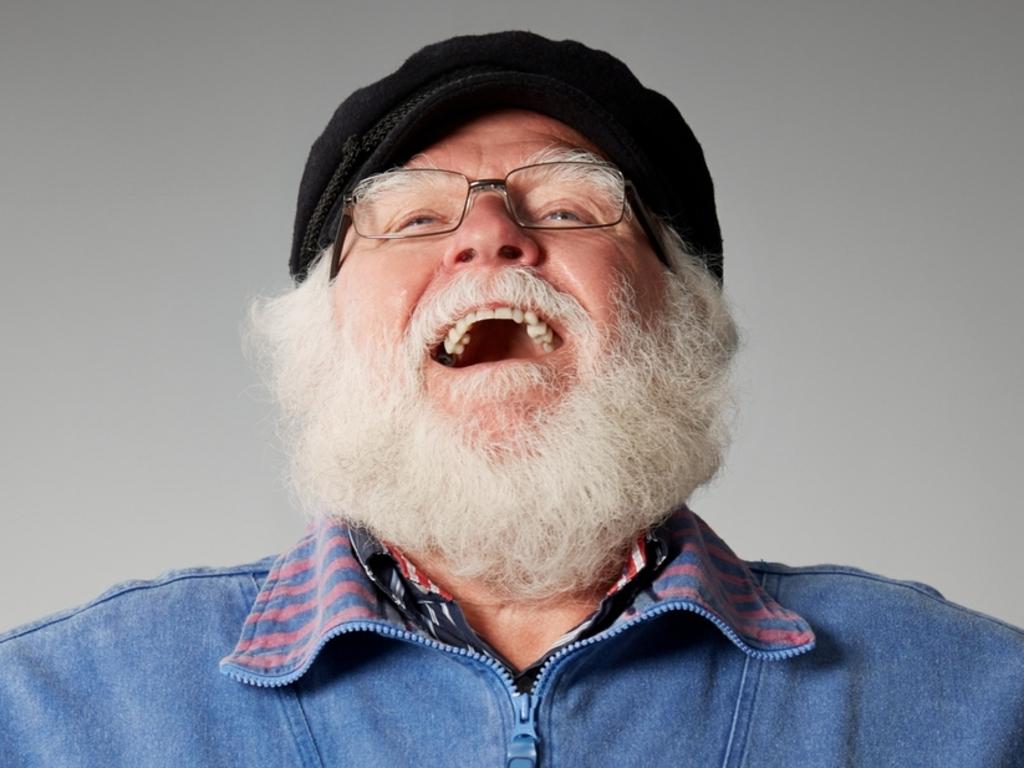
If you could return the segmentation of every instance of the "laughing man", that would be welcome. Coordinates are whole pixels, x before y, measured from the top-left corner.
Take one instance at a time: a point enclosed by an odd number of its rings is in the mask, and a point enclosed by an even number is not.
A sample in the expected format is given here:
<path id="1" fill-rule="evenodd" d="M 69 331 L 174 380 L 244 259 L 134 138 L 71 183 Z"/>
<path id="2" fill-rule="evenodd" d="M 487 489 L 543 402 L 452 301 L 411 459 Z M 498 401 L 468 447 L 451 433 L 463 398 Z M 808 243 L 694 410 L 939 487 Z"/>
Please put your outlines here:
<path id="1" fill-rule="evenodd" d="M 867 766 L 1024 766 L 1024 633 L 947 602 L 929 587 L 833 566 L 800 568 L 741 561 L 685 503 L 721 464 L 735 329 L 721 291 L 724 265 L 711 181 L 700 146 L 675 107 L 606 53 L 521 32 L 449 39 L 418 52 L 393 74 L 349 96 L 313 146 L 301 183 L 290 267 L 297 287 L 254 308 L 254 330 L 284 417 L 292 480 L 312 515 L 308 535 L 281 556 L 234 568 L 188 570 L 115 588 L 89 605 L 14 631 L 0 641 L 0 762 L 5 766 Z"/>

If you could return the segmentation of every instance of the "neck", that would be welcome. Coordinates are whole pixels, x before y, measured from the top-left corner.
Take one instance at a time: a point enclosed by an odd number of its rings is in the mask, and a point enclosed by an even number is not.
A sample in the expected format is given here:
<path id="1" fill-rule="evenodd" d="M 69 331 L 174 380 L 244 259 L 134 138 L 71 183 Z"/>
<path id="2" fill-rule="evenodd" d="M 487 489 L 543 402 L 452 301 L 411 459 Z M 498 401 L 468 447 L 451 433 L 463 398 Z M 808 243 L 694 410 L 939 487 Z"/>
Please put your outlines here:
<path id="1" fill-rule="evenodd" d="M 598 607 L 610 584 L 598 585 L 542 599 L 517 600 L 481 582 L 454 576 L 440 558 L 419 554 L 410 558 L 419 569 L 456 599 L 466 619 L 475 632 L 519 670 L 527 668 L 553 646 L 558 639 L 579 624 Z"/>

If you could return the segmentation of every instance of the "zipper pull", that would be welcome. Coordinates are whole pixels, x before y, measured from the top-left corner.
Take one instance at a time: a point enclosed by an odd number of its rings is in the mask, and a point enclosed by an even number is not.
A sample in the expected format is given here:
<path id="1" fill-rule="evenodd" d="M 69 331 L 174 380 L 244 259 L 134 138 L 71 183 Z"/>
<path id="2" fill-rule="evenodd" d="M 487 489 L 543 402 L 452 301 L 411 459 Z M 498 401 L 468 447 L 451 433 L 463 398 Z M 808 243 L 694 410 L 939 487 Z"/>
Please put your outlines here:
<path id="1" fill-rule="evenodd" d="M 538 755 L 537 748 L 539 740 L 536 730 L 535 718 L 536 714 L 532 705 L 532 698 L 530 694 L 525 693 L 516 695 L 519 705 L 515 728 L 507 751 L 507 768 L 536 768 Z"/>

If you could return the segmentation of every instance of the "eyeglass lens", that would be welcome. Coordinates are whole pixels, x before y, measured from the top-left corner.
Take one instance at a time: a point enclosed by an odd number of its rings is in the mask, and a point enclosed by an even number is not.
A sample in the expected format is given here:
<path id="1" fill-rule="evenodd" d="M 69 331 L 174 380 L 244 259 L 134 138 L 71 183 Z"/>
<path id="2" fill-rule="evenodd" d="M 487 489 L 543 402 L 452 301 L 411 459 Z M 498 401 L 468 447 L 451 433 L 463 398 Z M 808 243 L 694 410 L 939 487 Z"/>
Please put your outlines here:
<path id="1" fill-rule="evenodd" d="M 453 231 L 459 226 L 474 192 L 503 190 L 510 212 L 519 225 L 528 228 L 565 229 L 609 226 L 621 220 L 624 208 L 624 183 L 622 175 L 614 166 L 579 162 L 551 162 L 522 167 L 509 173 L 503 184 L 499 181 L 470 182 L 461 174 L 449 171 L 429 169 L 405 169 L 384 173 L 366 180 L 355 190 L 352 217 L 356 231 L 363 237 L 393 238 L 412 237 Z"/>

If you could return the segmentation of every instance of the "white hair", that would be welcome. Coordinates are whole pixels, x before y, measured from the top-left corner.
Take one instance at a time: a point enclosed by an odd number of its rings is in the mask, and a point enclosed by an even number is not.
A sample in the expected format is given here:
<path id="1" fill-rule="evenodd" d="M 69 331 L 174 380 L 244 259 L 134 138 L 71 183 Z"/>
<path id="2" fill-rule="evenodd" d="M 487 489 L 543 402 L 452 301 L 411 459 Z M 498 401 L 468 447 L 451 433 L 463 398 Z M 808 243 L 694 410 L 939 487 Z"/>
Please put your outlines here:
<path id="1" fill-rule="evenodd" d="M 485 280 L 469 271 L 416 308 L 405 339 L 379 340 L 388 364 L 363 359 L 343 316 L 335 317 L 328 258 L 321 257 L 301 285 L 279 297 L 257 300 L 251 311 L 253 345 L 282 412 L 282 433 L 290 459 L 290 481 L 310 514 L 337 516 L 410 553 L 438 555 L 453 575 L 477 580 L 511 599 L 536 600 L 597 587 L 615 577 L 636 535 L 659 523 L 718 471 L 726 441 L 731 400 L 727 376 L 737 341 L 736 330 L 717 281 L 669 233 L 665 239 L 674 268 L 666 273 L 663 307 L 653 329 L 640 319 L 629 284 L 619 285 L 615 328 L 598 330 L 574 297 L 556 291 L 530 268 L 512 266 Z M 462 418 L 439 413 L 423 398 L 421 380 L 433 332 L 466 305 L 494 300 L 536 307 L 568 328 L 579 354 L 576 377 L 568 386 L 542 360 L 507 367 L 505 375 L 465 375 L 464 401 L 497 403 L 521 386 L 565 391 L 538 411 L 507 413 L 502 428 L 483 430 L 472 408 Z"/>

